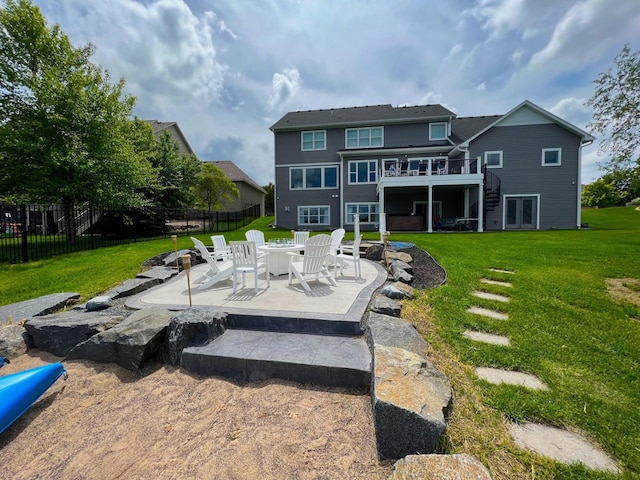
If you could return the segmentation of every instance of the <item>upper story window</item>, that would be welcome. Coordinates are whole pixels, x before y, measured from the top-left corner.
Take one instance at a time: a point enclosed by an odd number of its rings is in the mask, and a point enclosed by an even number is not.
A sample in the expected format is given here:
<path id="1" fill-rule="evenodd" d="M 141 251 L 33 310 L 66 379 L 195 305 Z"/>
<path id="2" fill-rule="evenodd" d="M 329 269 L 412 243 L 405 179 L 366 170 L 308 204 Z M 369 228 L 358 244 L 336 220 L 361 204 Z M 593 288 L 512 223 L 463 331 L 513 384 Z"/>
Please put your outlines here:
<path id="1" fill-rule="evenodd" d="M 348 165 L 349 169 L 349 184 L 377 183 L 377 160 L 364 160 L 362 161 L 350 161 Z"/>
<path id="2" fill-rule="evenodd" d="M 321 167 L 294 167 L 290 168 L 290 190 L 305 189 L 329 189 L 338 187 L 338 166 L 323 166 Z"/>
<path id="3" fill-rule="evenodd" d="M 561 166 L 561 148 L 550 148 L 548 149 L 542 149 L 542 166 Z"/>
<path id="4" fill-rule="evenodd" d="M 447 122 L 439 122 L 437 123 L 429 123 L 429 140 L 447 140 Z"/>
<path id="5" fill-rule="evenodd" d="M 383 147 L 383 127 L 371 127 L 369 128 L 364 128 L 346 129 L 346 148 L 380 147 Z"/>
<path id="6" fill-rule="evenodd" d="M 306 131 L 301 133 L 302 151 L 326 150 L 326 131 L 322 130 L 318 131 Z"/>
<path id="7" fill-rule="evenodd" d="M 503 168 L 503 151 L 487 151 L 484 155 L 484 161 L 488 168 Z"/>

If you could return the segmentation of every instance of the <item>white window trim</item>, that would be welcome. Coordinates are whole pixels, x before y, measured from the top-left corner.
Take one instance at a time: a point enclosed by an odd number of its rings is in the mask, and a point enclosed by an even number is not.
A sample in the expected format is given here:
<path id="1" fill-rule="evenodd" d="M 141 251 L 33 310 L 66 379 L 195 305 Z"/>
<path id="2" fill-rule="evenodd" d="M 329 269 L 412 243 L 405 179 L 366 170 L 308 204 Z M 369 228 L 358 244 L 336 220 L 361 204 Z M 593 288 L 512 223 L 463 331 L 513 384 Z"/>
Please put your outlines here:
<path id="1" fill-rule="evenodd" d="M 541 165 L 544 167 L 556 167 L 561 166 L 562 160 L 562 148 L 545 148 L 547 149 L 542 149 L 541 160 Z M 554 151 L 558 153 L 558 163 L 545 163 L 545 153 L 550 151 Z"/>
<path id="2" fill-rule="evenodd" d="M 347 179 L 348 177 L 347 185 L 357 185 L 378 184 L 378 159 L 362 159 L 360 160 L 352 160 L 348 162 L 347 169 Z M 375 179 L 372 181 L 361 182 L 355 181 L 357 182 L 351 182 L 351 178 L 350 174 L 351 172 L 351 164 L 362 163 L 364 162 L 369 163 L 374 161 L 376 165 L 374 173 L 375 173 Z"/>
<path id="3" fill-rule="evenodd" d="M 370 209 L 374 204 L 378 210 L 379 210 L 379 202 L 345 202 L 345 212 L 348 212 L 348 207 L 353 205 L 357 206 L 364 205 L 368 205 Z M 378 217 L 378 221 L 374 221 L 366 222 L 360 221 L 360 225 L 375 225 L 379 224 L 380 211 L 378 211 L 375 213 Z M 346 216 L 346 224 L 354 225 L 353 219 L 351 215 L 347 213 Z M 369 211 L 369 217 L 371 217 L 371 211 Z"/>
<path id="4" fill-rule="evenodd" d="M 488 169 L 489 168 L 503 168 L 503 151 L 487 151 L 485 152 L 484 153 L 484 162 Z M 500 158 L 499 163 L 498 165 L 489 165 L 488 162 L 488 155 L 490 154 L 499 154 Z"/>
<path id="5" fill-rule="evenodd" d="M 371 127 L 351 128 L 345 129 L 345 149 L 369 148 L 384 148 L 384 126 L 373 126 Z M 371 131 L 373 129 L 377 129 L 377 128 L 381 129 L 382 140 L 382 144 L 378 146 L 373 146 L 369 145 L 364 147 L 358 145 L 354 147 L 348 147 L 347 134 L 350 131 L 356 131 L 358 132 L 362 130 L 367 130 Z M 369 139 L 371 139 L 371 132 L 369 135 Z"/>
<path id="6" fill-rule="evenodd" d="M 340 174 L 338 165 L 303 165 L 301 166 L 293 166 L 289 167 L 289 182 L 288 186 L 290 191 L 313 190 L 334 190 L 339 188 L 340 178 L 339 179 Z M 306 187 L 306 168 L 320 168 L 322 171 L 322 186 L 318 187 Z M 299 169 L 303 170 L 303 187 L 297 188 L 291 188 L 292 169 Z M 337 185 L 334 187 L 329 187 L 325 186 L 325 175 L 324 171 L 329 168 L 336 168 L 336 175 Z"/>
<path id="7" fill-rule="evenodd" d="M 448 126 L 447 122 L 435 122 L 433 123 L 429 123 L 429 139 L 430 141 L 441 140 L 446 140 L 448 135 Z M 432 134 L 432 126 L 436 126 L 437 125 L 444 125 L 445 127 L 445 136 L 443 137 L 434 137 Z"/>
<path id="8" fill-rule="evenodd" d="M 540 202 L 541 194 L 504 194 L 502 197 L 502 230 L 506 230 L 507 202 L 507 198 L 530 197 L 535 197 L 537 202 L 536 207 L 536 224 L 535 229 L 538 230 L 540 229 Z"/>
<path id="9" fill-rule="evenodd" d="M 317 225 L 321 226 L 330 225 L 331 221 L 331 209 L 329 205 L 301 205 L 297 207 L 297 226 L 312 226 Z M 300 210 L 304 208 L 308 209 L 311 208 L 327 208 L 327 219 L 328 219 L 327 223 L 300 223 Z"/>
<path id="10" fill-rule="evenodd" d="M 314 130 L 310 131 L 302 131 L 301 134 L 300 138 L 301 144 L 301 151 L 306 151 L 304 152 L 313 151 L 323 151 L 327 149 L 327 147 L 326 130 Z M 304 146 L 304 134 L 306 133 L 310 133 L 314 134 L 320 132 L 322 132 L 324 136 L 324 148 L 317 148 L 305 149 Z M 313 143 L 315 147 L 315 139 Z"/>

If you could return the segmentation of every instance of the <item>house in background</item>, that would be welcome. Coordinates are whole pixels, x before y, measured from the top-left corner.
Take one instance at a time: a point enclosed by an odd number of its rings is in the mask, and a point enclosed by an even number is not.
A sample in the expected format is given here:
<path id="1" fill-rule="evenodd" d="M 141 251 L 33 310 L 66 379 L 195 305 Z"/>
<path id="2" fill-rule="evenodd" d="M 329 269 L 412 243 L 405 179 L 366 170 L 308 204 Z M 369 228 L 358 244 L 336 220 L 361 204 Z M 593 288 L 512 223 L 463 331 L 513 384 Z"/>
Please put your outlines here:
<path id="1" fill-rule="evenodd" d="M 461 117 L 440 105 L 397 107 L 387 105 L 294 112 L 288 113 L 271 127 L 275 140 L 275 199 L 276 225 L 283 228 L 327 230 L 341 227 L 352 228 L 354 215 L 358 215 L 362 229 L 398 231 L 431 231 L 435 229 L 482 230 L 573 228 L 580 227 L 581 148 L 595 139 L 586 132 L 528 101 L 524 101 L 506 114 L 482 117 Z"/>
<path id="2" fill-rule="evenodd" d="M 152 128 L 154 134 L 158 137 L 167 131 L 177 143 L 179 145 L 181 153 L 196 155 L 176 122 L 162 122 L 155 120 L 146 120 Z"/>
<path id="3" fill-rule="evenodd" d="M 238 189 L 240 194 L 238 198 L 228 205 L 227 211 L 238 211 L 243 210 L 254 205 L 260 205 L 260 216 L 265 216 L 265 200 L 266 194 L 265 190 L 254 181 L 232 161 L 212 161 L 212 163 L 222 170 L 229 179 L 235 184 Z"/>

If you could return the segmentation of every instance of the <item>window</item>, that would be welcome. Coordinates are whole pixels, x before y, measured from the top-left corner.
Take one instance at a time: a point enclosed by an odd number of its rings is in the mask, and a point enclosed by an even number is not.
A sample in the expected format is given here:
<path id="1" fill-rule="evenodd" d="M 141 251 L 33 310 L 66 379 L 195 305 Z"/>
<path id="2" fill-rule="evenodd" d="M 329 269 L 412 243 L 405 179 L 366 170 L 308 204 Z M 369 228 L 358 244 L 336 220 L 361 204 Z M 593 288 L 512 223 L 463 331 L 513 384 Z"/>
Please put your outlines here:
<path id="1" fill-rule="evenodd" d="M 373 127 L 369 128 L 346 129 L 346 148 L 380 147 L 383 147 L 383 127 Z"/>
<path id="2" fill-rule="evenodd" d="M 447 122 L 441 122 L 437 123 L 429 123 L 429 140 L 445 140 L 447 137 Z"/>
<path id="3" fill-rule="evenodd" d="M 294 167 L 290 168 L 290 190 L 303 189 L 329 189 L 338 187 L 338 166 L 325 166 L 323 167 Z"/>
<path id="4" fill-rule="evenodd" d="M 353 161 L 349 162 L 349 184 L 368 183 L 376 183 L 377 179 L 377 160 L 366 160 L 364 161 Z"/>
<path id="5" fill-rule="evenodd" d="M 542 166 L 561 166 L 561 148 L 551 148 L 549 149 L 542 149 Z"/>
<path id="6" fill-rule="evenodd" d="M 302 133 L 301 137 L 302 147 L 302 151 L 326 150 L 326 131 L 307 131 Z"/>
<path id="7" fill-rule="evenodd" d="M 298 225 L 329 225 L 330 211 L 329 206 L 298 206 Z"/>
<path id="8" fill-rule="evenodd" d="M 346 224 L 354 224 L 354 215 L 358 214 L 360 223 L 367 224 L 375 224 L 379 223 L 378 207 L 379 208 L 378 203 L 346 203 Z"/>
<path id="9" fill-rule="evenodd" d="M 503 151 L 487 151 L 484 155 L 484 161 L 488 168 L 503 168 Z"/>

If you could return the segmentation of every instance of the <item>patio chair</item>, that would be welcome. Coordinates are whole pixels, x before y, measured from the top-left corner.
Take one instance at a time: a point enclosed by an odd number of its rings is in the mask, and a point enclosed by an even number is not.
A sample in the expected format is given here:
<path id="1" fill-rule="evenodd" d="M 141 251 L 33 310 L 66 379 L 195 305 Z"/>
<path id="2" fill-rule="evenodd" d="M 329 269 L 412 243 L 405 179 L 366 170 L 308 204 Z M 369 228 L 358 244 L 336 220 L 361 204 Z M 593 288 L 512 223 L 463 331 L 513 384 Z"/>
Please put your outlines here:
<path id="1" fill-rule="evenodd" d="M 292 285 L 292 273 L 296 277 L 306 291 L 311 293 L 311 289 L 308 283 L 311 279 L 319 280 L 321 278 L 326 278 L 333 286 L 337 286 L 337 284 L 328 271 L 326 264 L 326 259 L 330 252 L 331 246 L 331 236 L 324 234 L 321 234 L 310 237 L 305 246 L 305 251 L 304 256 L 294 252 L 287 253 L 290 257 L 289 270 L 289 285 Z"/>
<path id="2" fill-rule="evenodd" d="M 213 257 L 218 260 L 231 260 L 231 249 L 227 244 L 224 235 L 212 235 L 211 238 L 214 248 Z"/>
<path id="3" fill-rule="evenodd" d="M 245 233 L 246 240 L 255 242 L 257 247 L 264 246 L 265 244 L 265 239 L 264 234 L 262 231 L 258 230 L 250 230 Z"/>
<path id="4" fill-rule="evenodd" d="M 219 262 L 211 255 L 204 243 L 197 239 L 198 238 L 191 237 L 195 247 L 198 251 L 203 259 L 207 262 L 209 269 L 202 277 L 202 282 L 196 289 L 201 290 L 206 289 L 221 281 L 231 277 L 233 270 L 233 264 L 231 260 L 226 260 Z M 200 283 L 199 280 L 193 283 Z"/>
<path id="5" fill-rule="evenodd" d="M 233 293 L 236 293 L 238 280 L 238 274 L 242 274 L 242 288 L 245 288 L 246 282 L 246 272 L 254 273 L 254 292 L 258 293 L 258 277 L 260 268 L 264 269 L 265 275 L 267 282 L 267 286 L 270 286 L 270 276 L 268 270 L 267 257 L 259 257 L 257 250 L 256 243 L 252 241 L 232 241 L 230 245 L 232 255 L 233 287 Z"/>
<path id="6" fill-rule="evenodd" d="M 351 249 L 351 254 L 347 254 L 342 250 L 337 256 L 337 261 L 340 265 L 340 275 L 343 276 L 343 270 L 345 261 L 354 263 L 354 266 L 356 279 L 361 279 L 360 258 L 360 244 L 362 239 L 362 235 L 358 235 L 355 240 Z M 337 271 L 337 263 L 334 272 L 334 279 Z"/>
<path id="7" fill-rule="evenodd" d="M 293 234 L 294 239 L 293 237 L 294 244 L 299 245 L 304 245 L 309 238 L 310 232 L 308 231 L 294 231 Z"/>
<path id="8" fill-rule="evenodd" d="M 341 247 L 341 243 L 345 235 L 345 231 L 342 227 L 337 229 L 332 231 L 331 234 L 331 244 L 330 253 L 327 257 L 327 266 L 334 265 L 334 269 L 337 265 L 337 256 Z"/>

